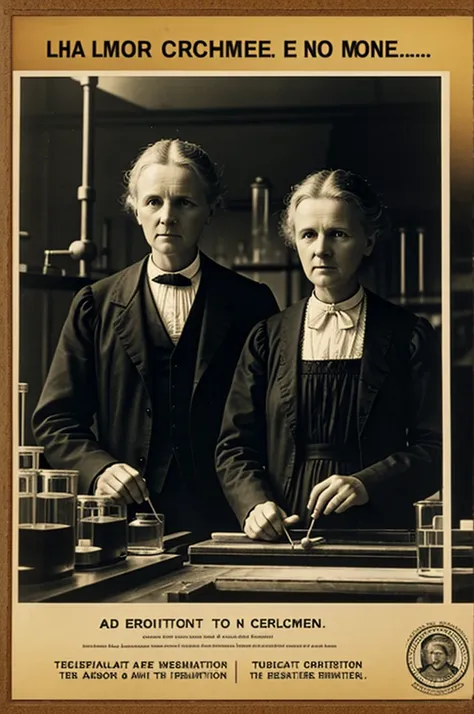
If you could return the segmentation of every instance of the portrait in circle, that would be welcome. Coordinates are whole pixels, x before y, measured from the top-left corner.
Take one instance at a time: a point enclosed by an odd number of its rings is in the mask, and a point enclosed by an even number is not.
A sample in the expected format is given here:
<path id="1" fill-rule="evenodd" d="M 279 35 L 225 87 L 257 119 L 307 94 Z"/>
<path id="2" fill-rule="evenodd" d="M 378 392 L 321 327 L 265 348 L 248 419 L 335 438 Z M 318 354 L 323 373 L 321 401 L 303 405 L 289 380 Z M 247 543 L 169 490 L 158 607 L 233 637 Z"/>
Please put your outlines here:
<path id="1" fill-rule="evenodd" d="M 433 634 L 424 639 L 421 645 L 421 659 L 422 667 L 418 670 L 422 677 L 433 682 L 440 682 L 449 680 L 458 673 L 458 667 L 455 666 L 456 654 L 456 647 L 453 641 L 449 636 L 442 634 Z"/>

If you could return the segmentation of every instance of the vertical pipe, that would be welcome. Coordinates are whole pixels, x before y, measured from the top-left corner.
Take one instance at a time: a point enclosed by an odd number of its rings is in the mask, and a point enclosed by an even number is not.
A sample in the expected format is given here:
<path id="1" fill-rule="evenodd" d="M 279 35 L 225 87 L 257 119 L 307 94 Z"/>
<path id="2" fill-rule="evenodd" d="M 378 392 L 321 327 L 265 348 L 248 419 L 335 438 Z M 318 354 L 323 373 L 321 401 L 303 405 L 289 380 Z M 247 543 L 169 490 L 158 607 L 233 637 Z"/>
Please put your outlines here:
<path id="1" fill-rule="evenodd" d="M 92 241 L 93 223 L 93 206 L 95 199 L 95 192 L 93 186 L 94 164 L 94 107 L 95 91 L 98 81 L 96 77 L 85 77 L 80 80 L 83 91 L 83 126 L 82 149 L 82 183 L 78 190 L 78 198 L 81 203 L 81 225 L 80 240 L 86 243 Z M 89 272 L 88 260 L 79 260 L 79 277 L 86 277 Z"/>
<path id="2" fill-rule="evenodd" d="M 50 344 L 51 320 L 51 298 L 50 293 L 46 288 L 42 293 L 42 320 L 41 343 L 41 380 L 43 384 L 46 380 L 49 367 Z"/>
<path id="3" fill-rule="evenodd" d="M 269 190 L 269 186 L 267 186 L 264 193 L 263 217 L 263 233 L 264 239 L 268 239 L 269 229 L 269 196 L 270 192 Z"/>
<path id="4" fill-rule="evenodd" d="M 403 303 L 406 298 L 406 232 L 405 228 L 399 228 L 400 238 L 400 298 Z"/>
<path id="5" fill-rule="evenodd" d="M 423 296 L 425 291 L 424 276 L 424 228 L 417 228 L 418 238 L 418 291 L 420 296 Z"/>
<path id="6" fill-rule="evenodd" d="M 111 223 L 110 219 L 105 218 L 102 227 L 101 254 L 100 267 L 104 270 L 108 270 L 109 266 L 110 248 L 110 227 Z"/>
<path id="7" fill-rule="evenodd" d="M 26 409 L 26 395 L 28 391 L 28 384 L 20 381 L 19 385 L 19 397 L 20 405 L 19 403 L 20 415 L 20 426 L 19 445 L 24 447 L 25 443 L 25 431 Z"/>

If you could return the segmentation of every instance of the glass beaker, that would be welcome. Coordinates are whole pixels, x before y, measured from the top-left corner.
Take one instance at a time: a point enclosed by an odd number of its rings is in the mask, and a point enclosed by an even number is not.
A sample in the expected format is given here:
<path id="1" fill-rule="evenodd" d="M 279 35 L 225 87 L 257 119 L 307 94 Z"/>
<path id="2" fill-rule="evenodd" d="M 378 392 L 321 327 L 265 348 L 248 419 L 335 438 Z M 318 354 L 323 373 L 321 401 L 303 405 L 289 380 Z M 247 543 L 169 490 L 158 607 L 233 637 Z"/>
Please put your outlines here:
<path id="1" fill-rule="evenodd" d="M 156 514 L 157 518 L 153 513 L 137 513 L 134 520 L 129 525 L 129 540 L 128 551 L 130 555 L 156 555 L 164 551 L 164 545 L 163 541 L 164 531 L 164 514 Z"/>
<path id="2" fill-rule="evenodd" d="M 416 517 L 417 571 L 419 575 L 426 577 L 441 577 L 443 574 L 443 505 L 442 501 L 436 500 L 423 500 L 415 503 Z"/>
<path id="3" fill-rule="evenodd" d="M 75 530 L 75 514 L 78 472 L 61 470 L 20 470 L 19 541 L 19 565 L 22 569 L 28 582 L 41 582 L 69 575 L 73 572 L 74 564 Z"/>
<path id="4" fill-rule="evenodd" d="M 108 496 L 77 496 L 77 543 L 75 551 L 75 561 L 76 567 L 86 568 L 103 566 L 117 562 L 127 556 L 127 526 L 126 505 L 118 503 Z"/>
<path id="5" fill-rule="evenodd" d="M 21 470 L 28 469 L 33 469 L 38 470 L 40 467 L 40 457 L 44 452 L 44 448 L 37 446 L 20 446 L 18 450 L 19 456 L 19 467 Z"/>

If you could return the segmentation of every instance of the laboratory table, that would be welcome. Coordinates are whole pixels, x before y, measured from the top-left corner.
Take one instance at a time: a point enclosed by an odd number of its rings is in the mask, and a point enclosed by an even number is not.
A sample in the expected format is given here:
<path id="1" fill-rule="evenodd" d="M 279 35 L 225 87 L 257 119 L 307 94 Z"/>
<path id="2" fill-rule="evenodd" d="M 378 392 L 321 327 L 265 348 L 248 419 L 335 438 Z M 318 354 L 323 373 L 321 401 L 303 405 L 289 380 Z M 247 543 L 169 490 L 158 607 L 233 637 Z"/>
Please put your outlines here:
<path id="1" fill-rule="evenodd" d="M 443 598 L 443 577 L 421 577 L 416 570 L 416 549 L 414 533 L 409 531 L 315 531 L 313 535 L 322 537 L 324 541 L 305 552 L 300 544 L 302 531 L 291 531 L 294 547 L 289 542 L 267 543 L 251 541 L 242 534 L 214 534 L 210 540 L 188 545 L 190 534 L 182 533 L 166 537 L 166 553 L 155 556 L 129 557 L 123 562 L 93 571 L 79 572 L 64 580 L 40 585 L 19 585 L 20 602 L 120 602 L 124 603 L 213 602 L 441 602 Z M 452 575 L 453 602 L 472 602 L 473 582 L 472 559 Z"/>

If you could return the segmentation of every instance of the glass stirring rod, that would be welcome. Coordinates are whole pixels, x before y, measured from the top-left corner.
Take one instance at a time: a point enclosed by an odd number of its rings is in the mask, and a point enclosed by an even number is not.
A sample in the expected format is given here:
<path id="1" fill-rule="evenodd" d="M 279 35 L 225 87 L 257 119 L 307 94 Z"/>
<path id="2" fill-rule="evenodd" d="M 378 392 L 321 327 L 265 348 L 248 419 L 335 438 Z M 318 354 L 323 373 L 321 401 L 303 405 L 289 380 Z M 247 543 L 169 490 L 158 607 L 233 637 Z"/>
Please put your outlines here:
<path id="1" fill-rule="evenodd" d="M 156 511 L 149 497 L 148 496 L 145 500 L 151 509 L 152 512 L 158 522 L 160 521 L 160 520 Z"/>
<path id="2" fill-rule="evenodd" d="M 294 549 L 295 545 L 285 525 L 283 523 L 283 530 L 290 544 L 292 549 Z"/>

